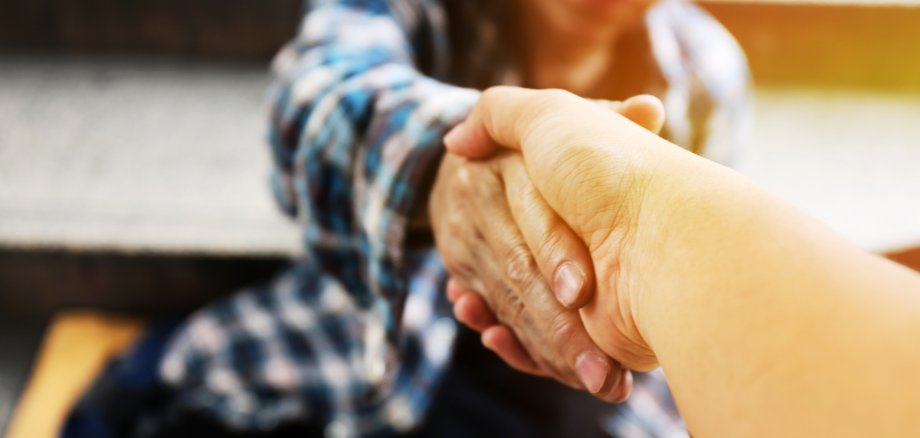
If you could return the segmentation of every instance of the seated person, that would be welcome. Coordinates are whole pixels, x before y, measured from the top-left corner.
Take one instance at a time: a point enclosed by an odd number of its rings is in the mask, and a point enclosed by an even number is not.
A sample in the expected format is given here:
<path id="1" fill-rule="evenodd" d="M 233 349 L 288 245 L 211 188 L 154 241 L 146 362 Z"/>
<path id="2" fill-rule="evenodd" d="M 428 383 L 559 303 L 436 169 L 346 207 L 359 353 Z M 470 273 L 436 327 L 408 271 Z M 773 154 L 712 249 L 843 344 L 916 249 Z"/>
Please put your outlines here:
<path id="1" fill-rule="evenodd" d="M 502 189 L 511 177 L 529 185 L 525 174 L 505 174 L 496 166 L 461 172 L 452 158 L 443 158 L 441 136 L 465 117 L 484 87 L 504 83 L 541 88 L 560 87 L 593 99 L 616 100 L 642 92 L 661 96 L 669 113 L 662 133 L 688 150 L 725 162 L 730 159 L 747 115 L 748 73 L 744 57 L 730 35 L 700 8 L 679 0 L 541 0 L 532 2 L 481 0 L 328 0 L 315 2 L 305 16 L 299 35 L 277 57 L 270 141 L 277 172 L 272 182 L 281 205 L 303 225 L 306 256 L 272 284 L 251 289 L 202 309 L 178 324 L 160 324 L 102 377 L 75 411 L 64 435 L 94 435 L 89 424 L 121 436 L 142 428 L 149 435 L 176 435 L 200 426 L 217 433 L 271 434 L 286 430 L 352 435 L 418 433 L 423 434 L 580 435 L 637 430 L 659 435 L 682 427 L 663 386 L 652 377 L 636 386 L 660 402 L 618 408 L 614 421 L 602 420 L 609 407 L 550 381 L 518 376 L 481 348 L 476 334 L 458 329 L 444 295 L 445 265 L 453 267 L 458 283 L 478 291 L 493 304 L 509 299 L 507 319 L 524 320 L 509 338 L 532 363 L 530 373 L 554 377 L 574 388 L 589 388 L 600 400 L 621 401 L 622 368 L 590 340 L 576 312 L 557 304 L 552 294 L 571 298 L 595 287 L 587 250 L 571 232 L 559 236 L 557 251 L 537 256 L 534 263 L 507 263 L 532 257 L 521 253 L 523 232 L 515 227 Z M 562 335 L 548 336 L 542 326 L 554 323 Z"/>
<path id="2" fill-rule="evenodd" d="M 540 195 L 588 247 L 596 272 L 596 290 L 579 312 L 591 337 L 610 355 L 631 369 L 646 370 L 661 365 L 692 434 L 700 436 L 774 436 L 792 431 L 798 436 L 915 436 L 920 429 L 920 385 L 920 347 L 920 275 L 885 258 L 864 252 L 812 219 L 729 169 L 685 152 L 623 118 L 568 93 L 501 87 L 486 91 L 468 120 L 445 137 L 447 149 L 471 157 L 483 157 L 499 145 L 523 151 L 523 169 L 531 176 Z M 536 252 L 544 242 L 536 240 L 527 242 Z M 453 293 L 456 299 L 476 294 L 462 291 Z"/>

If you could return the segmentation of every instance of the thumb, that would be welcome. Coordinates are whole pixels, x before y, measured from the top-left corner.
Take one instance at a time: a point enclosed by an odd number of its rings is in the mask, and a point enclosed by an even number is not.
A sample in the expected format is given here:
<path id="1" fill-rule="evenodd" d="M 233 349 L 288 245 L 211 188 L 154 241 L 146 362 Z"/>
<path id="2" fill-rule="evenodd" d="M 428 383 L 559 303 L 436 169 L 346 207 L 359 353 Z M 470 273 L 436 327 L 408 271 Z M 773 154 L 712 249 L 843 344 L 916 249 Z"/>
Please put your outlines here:
<path id="1" fill-rule="evenodd" d="M 548 99 L 541 97 L 546 95 L 570 94 L 559 90 L 550 90 L 542 91 L 506 86 L 491 87 L 484 91 L 466 120 L 449 131 L 444 138 L 445 147 L 452 153 L 470 158 L 482 158 L 492 154 L 499 146 L 520 150 L 520 135 L 533 124 L 533 119 L 549 108 L 545 104 L 541 105 L 541 100 L 548 104 Z"/>

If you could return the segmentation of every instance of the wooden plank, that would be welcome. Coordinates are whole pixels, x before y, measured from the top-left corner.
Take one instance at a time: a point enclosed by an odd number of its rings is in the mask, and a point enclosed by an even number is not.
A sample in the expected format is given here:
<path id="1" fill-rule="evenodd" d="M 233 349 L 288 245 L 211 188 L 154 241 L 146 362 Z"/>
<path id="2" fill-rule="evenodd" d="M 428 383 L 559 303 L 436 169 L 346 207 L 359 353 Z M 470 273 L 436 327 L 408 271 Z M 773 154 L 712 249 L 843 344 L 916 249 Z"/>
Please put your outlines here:
<path id="1" fill-rule="evenodd" d="M 700 3 L 733 33 L 748 55 L 755 79 L 759 84 L 802 84 L 826 87 L 863 87 L 897 89 L 920 89 L 920 27 L 920 8 L 916 2 L 909 6 L 871 3 L 853 4 L 819 4 L 800 2 L 772 2 L 704 1 Z"/>
<path id="2" fill-rule="evenodd" d="M 84 389 L 94 378 L 110 357 L 125 348 L 140 332 L 143 327 L 142 321 L 88 311 L 72 311 L 56 316 L 50 325 L 33 372 L 25 391 L 15 411 L 7 432 L 7 438 L 51 438 L 57 436 L 67 414 Z"/>
<path id="3" fill-rule="evenodd" d="M 908 249 L 891 253 L 887 255 L 890 259 L 920 272 L 920 247 L 915 247 L 917 248 Z"/>

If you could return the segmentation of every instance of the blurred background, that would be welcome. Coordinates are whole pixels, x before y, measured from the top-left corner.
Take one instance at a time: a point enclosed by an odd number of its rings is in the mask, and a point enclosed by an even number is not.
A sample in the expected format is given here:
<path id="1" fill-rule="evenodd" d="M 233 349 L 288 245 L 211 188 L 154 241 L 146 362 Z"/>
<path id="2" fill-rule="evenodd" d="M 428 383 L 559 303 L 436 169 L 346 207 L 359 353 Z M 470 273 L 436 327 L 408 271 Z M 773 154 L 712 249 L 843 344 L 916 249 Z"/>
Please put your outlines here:
<path id="1" fill-rule="evenodd" d="M 183 312 L 277 271 L 300 248 L 298 230 L 275 209 L 268 187 L 269 158 L 264 143 L 267 115 L 268 62 L 281 45 L 294 35 L 303 7 L 301 0 L 0 0 L 0 435 L 17 411 L 9 436 L 44 436 L 53 424 L 32 421 L 43 411 L 66 405 L 85 382 L 68 380 L 60 375 L 96 367 L 106 352 L 125 344 L 146 316 Z M 734 34 L 747 53 L 757 87 L 753 133 L 737 169 L 829 224 L 859 245 L 920 268 L 920 0 L 859 1 L 711 0 L 700 3 Z"/>

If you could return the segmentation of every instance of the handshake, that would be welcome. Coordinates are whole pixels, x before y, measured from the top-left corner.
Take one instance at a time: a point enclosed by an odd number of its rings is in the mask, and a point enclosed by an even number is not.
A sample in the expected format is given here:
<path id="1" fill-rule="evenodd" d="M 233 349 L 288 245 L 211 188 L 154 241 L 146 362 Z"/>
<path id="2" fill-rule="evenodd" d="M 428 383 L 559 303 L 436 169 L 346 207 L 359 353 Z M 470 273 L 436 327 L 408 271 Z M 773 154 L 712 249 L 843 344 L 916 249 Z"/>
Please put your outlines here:
<path id="1" fill-rule="evenodd" d="M 442 163 L 429 203 L 438 248 L 452 277 L 447 289 L 458 319 L 482 333 L 482 342 L 517 370 L 553 378 L 613 403 L 627 398 L 632 385 L 630 370 L 648 370 L 660 365 L 689 430 L 694 436 L 833 436 L 916 436 L 920 428 L 920 373 L 920 275 L 850 244 L 816 221 L 732 171 L 668 143 L 655 134 L 664 119 L 659 101 L 641 96 L 616 105 L 600 105 L 561 91 L 538 91 L 504 87 L 486 91 L 467 120 L 444 137 L 449 153 Z"/>
<path id="2" fill-rule="evenodd" d="M 633 239 L 647 175 L 640 174 L 637 161 L 651 159 L 601 140 L 598 129 L 621 131 L 629 135 L 654 137 L 664 122 L 662 103 L 652 96 L 638 96 L 623 102 L 590 102 L 561 91 L 536 91 L 500 87 L 486 91 L 468 121 L 454 129 L 444 140 L 451 153 L 442 162 L 429 204 L 429 213 L 440 253 L 452 277 L 446 290 L 458 319 L 482 334 L 482 343 L 519 371 L 552 378 L 611 402 L 625 401 L 632 387 L 632 375 L 612 355 L 618 352 L 632 369 L 651 369 L 657 364 L 637 329 L 633 302 L 621 271 Z"/>

